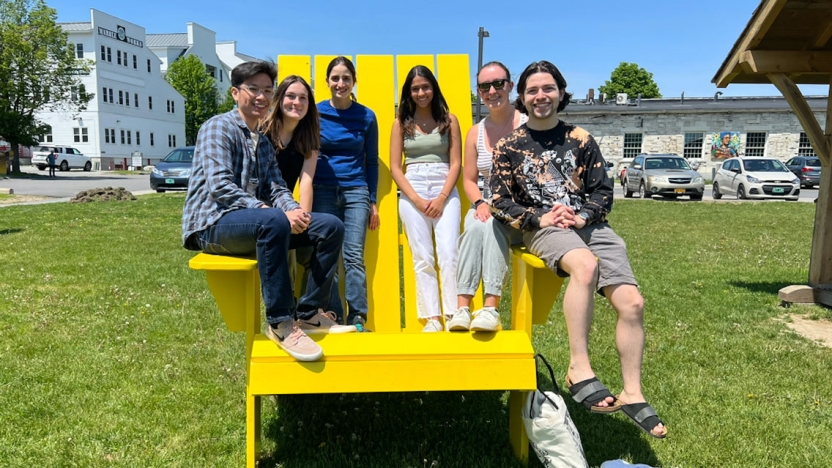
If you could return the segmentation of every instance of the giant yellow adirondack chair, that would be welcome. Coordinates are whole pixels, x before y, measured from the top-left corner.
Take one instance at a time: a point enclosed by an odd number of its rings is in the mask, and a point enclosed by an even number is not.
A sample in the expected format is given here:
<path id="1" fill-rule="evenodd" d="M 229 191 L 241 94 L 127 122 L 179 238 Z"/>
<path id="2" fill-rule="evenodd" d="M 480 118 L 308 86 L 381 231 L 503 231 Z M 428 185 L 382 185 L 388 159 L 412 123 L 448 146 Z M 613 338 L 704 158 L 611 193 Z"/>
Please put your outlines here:
<path id="1" fill-rule="evenodd" d="M 414 273 L 411 256 L 405 237 L 398 230 L 397 190 L 390 176 L 388 155 L 390 132 L 394 118 L 395 100 L 405 76 L 414 65 L 422 64 L 434 71 L 451 110 L 458 118 L 464 135 L 471 122 L 469 59 L 467 55 L 358 56 L 354 58 L 357 71 L 356 95 L 359 101 L 375 111 L 379 124 L 380 167 L 378 197 L 381 228 L 368 234 L 365 256 L 368 283 L 369 309 L 367 326 L 373 333 L 312 336 L 324 349 L 324 358 L 317 362 L 298 362 L 286 354 L 261 333 L 260 282 L 255 259 L 199 254 L 190 260 L 191 269 L 207 271 L 207 282 L 230 331 L 244 331 L 246 336 L 247 467 L 255 467 L 260 435 L 260 398 L 264 395 L 319 393 L 500 390 L 510 390 L 510 442 L 515 453 L 521 460 L 528 460 L 528 442 L 520 415 L 524 395 L 535 388 L 536 378 L 531 335 L 532 323 L 545 323 L 562 283 L 540 260 L 519 247 L 513 248 L 511 329 L 494 333 L 422 333 L 416 310 Z M 326 67 L 333 56 L 279 56 L 278 61 L 279 79 L 292 74 L 314 79 L 315 95 L 319 101 L 330 97 L 325 78 Z M 404 302 L 404 327 L 399 308 Z M 401 291 L 399 281 L 403 274 L 405 289 Z M 400 245 L 403 249 L 402 263 L 398 261 Z M 468 205 L 463 199 L 463 214 Z"/>

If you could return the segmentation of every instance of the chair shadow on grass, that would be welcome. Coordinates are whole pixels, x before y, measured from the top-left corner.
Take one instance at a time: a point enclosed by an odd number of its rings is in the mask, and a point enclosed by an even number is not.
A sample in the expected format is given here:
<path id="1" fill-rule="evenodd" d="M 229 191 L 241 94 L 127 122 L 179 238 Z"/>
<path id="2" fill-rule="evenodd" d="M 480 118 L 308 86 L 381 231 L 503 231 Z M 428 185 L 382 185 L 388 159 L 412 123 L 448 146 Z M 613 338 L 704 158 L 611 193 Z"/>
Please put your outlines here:
<path id="1" fill-rule="evenodd" d="M 275 415 L 273 398 L 264 398 L 264 448 L 275 443 L 274 452 L 263 454 L 259 467 L 305 468 L 310 467 L 443 467 L 523 467 L 522 463 L 514 457 L 509 444 L 508 393 L 496 391 L 426 392 L 305 395 L 279 396 Z"/>
<path id="2" fill-rule="evenodd" d="M 475 392 L 431 392 L 301 395 L 278 396 L 276 412 L 273 398 L 263 398 L 264 430 L 264 447 L 274 447 L 272 453 L 263 453 L 259 467 L 305 468 L 310 467 L 386 467 L 390 466 L 419 468 L 436 467 L 524 467 L 514 456 L 509 445 L 508 392 L 479 391 Z M 590 466 L 598 466 L 606 460 L 625 458 L 635 462 L 659 466 L 658 460 L 640 430 L 627 417 L 591 414 L 572 400 L 566 391 L 567 406 L 579 431 Z M 528 466 L 533 468 L 542 466 L 531 449 Z M 553 388 L 548 378 L 541 376 L 543 388 Z"/>
<path id="3" fill-rule="evenodd" d="M 780 289 L 795 283 L 777 282 L 778 281 L 763 282 L 732 281 L 729 281 L 728 284 L 735 287 L 745 289 L 751 292 L 761 292 L 770 294 L 777 296 Z"/>

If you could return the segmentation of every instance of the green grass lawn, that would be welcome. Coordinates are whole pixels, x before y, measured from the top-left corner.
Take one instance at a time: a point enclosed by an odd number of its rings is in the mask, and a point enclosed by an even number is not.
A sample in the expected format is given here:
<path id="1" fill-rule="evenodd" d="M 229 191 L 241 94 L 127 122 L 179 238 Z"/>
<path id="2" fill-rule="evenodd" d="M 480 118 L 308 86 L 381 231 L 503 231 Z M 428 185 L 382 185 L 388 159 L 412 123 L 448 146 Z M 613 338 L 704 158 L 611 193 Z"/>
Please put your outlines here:
<path id="1" fill-rule="evenodd" d="M 134 202 L 13 206 L 0 209 L 0 255 L 3 275 L 0 303 L 0 466 L 115 466 L 146 467 L 241 466 L 245 457 L 244 338 L 226 330 L 201 273 L 187 269 L 191 254 L 180 247 L 181 194 L 143 196 Z M 807 281 L 814 203 L 677 203 L 618 201 L 609 220 L 626 241 L 645 298 L 647 339 L 644 363 L 644 393 L 670 428 L 668 440 L 651 440 L 622 415 L 597 416 L 568 401 L 591 466 L 616 457 L 662 467 L 760 466 L 832 466 L 832 352 L 795 335 L 778 319 L 788 312 L 806 313 L 823 320 L 832 320 L 830 310 L 816 306 L 781 309 L 776 296 L 778 288 Z M 508 446 L 507 395 L 499 392 L 303 395 L 264 400 L 263 467 L 519 467 Z M 599 297 L 591 340 L 591 354 L 597 375 L 615 392 L 622 386 L 613 337 L 614 311 Z M 566 333 L 558 301 L 547 325 L 534 328 L 534 346 L 552 362 L 561 386 L 568 359 Z"/>

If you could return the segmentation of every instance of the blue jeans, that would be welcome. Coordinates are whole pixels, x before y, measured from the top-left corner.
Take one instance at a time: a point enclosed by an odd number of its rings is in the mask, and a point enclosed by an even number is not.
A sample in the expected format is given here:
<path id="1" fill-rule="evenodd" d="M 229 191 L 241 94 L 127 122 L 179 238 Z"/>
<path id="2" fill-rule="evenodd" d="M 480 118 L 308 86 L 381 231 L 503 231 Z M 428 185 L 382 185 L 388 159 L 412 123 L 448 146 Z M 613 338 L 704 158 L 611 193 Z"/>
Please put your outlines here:
<path id="1" fill-rule="evenodd" d="M 351 324 L 357 315 L 366 320 L 368 308 L 366 271 L 364 261 L 365 242 L 370 212 L 369 192 L 367 187 L 346 187 L 317 185 L 313 186 L 313 211 L 330 214 L 339 218 L 344 224 L 343 256 L 346 281 L 346 297 L 349 313 L 346 323 Z M 332 295 L 328 309 L 335 312 L 339 319 L 344 316 L 339 294 L 338 278 L 336 277 L 332 290 Z M 298 251 L 298 262 L 306 267 L 308 263 L 308 253 Z"/>
<path id="2" fill-rule="evenodd" d="M 237 209 L 224 215 L 215 224 L 197 234 L 198 242 L 204 253 L 226 255 L 256 255 L 261 282 L 262 297 L 265 304 L 267 322 L 274 325 L 293 318 L 294 298 L 287 259 L 289 250 L 309 246 L 311 253 L 307 287 L 297 306 L 298 319 L 310 318 L 316 314 L 318 308 L 326 308 L 333 288 L 333 283 L 344 234 L 344 226 L 342 222 L 330 214 L 312 213 L 309 227 L 302 234 L 292 234 L 288 218 L 282 210 L 273 208 L 263 209 Z"/>

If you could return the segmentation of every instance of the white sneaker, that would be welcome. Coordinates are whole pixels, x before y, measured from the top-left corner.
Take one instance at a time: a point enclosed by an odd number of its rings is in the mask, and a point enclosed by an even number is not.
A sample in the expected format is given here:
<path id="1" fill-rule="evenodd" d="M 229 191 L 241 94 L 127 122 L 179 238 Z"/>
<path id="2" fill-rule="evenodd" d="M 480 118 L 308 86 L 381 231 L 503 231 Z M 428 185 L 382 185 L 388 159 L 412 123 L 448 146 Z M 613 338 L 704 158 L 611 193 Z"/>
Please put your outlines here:
<path id="1" fill-rule="evenodd" d="M 449 331 L 468 331 L 471 324 L 471 316 L 469 307 L 460 307 L 453 315 L 449 321 L 446 321 L 446 324 Z"/>
<path id="2" fill-rule="evenodd" d="M 443 327 L 439 320 L 433 319 L 429 319 L 424 327 L 422 331 L 425 332 L 443 332 Z"/>
<path id="3" fill-rule="evenodd" d="M 494 307 L 488 307 L 478 310 L 473 313 L 473 318 L 470 324 L 470 329 L 473 331 L 487 331 L 491 332 L 500 330 L 501 326 L 499 313 L 497 311 Z"/>

